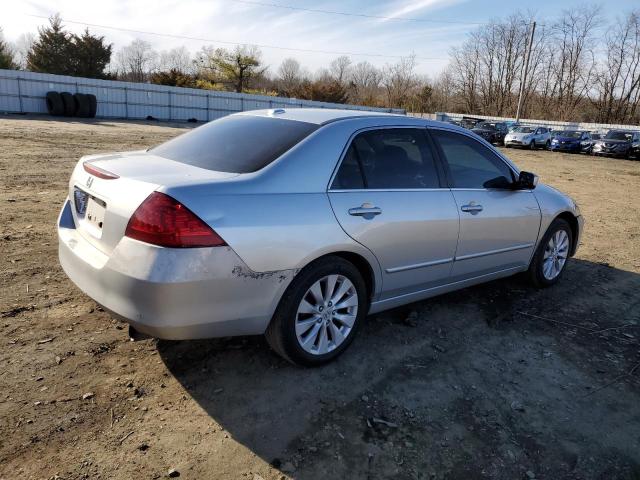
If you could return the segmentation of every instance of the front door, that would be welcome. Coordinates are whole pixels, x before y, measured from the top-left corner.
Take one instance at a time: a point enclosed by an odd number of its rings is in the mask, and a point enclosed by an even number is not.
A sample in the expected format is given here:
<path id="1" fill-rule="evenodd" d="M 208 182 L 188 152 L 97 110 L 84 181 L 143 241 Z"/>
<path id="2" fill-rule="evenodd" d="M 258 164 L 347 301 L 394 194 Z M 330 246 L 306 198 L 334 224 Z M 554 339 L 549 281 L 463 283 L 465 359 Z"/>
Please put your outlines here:
<path id="1" fill-rule="evenodd" d="M 446 188 L 438 172 L 431 147 L 424 129 L 408 128 L 387 128 L 364 131 L 353 138 L 329 191 L 329 198 L 336 217 L 345 232 L 375 254 L 383 270 L 382 300 L 447 283 L 453 262 L 457 242 L 459 217 L 452 192 Z"/>
<path id="2" fill-rule="evenodd" d="M 452 193 L 460 213 L 460 233 L 452 273 L 452 282 L 508 269 L 525 268 L 531 259 L 540 228 L 541 214 L 536 198 L 531 190 L 514 190 L 510 188 L 515 179 L 514 173 L 509 165 L 493 151 L 471 136 L 451 131 L 432 129 L 431 134 L 438 145 L 448 172 Z"/>

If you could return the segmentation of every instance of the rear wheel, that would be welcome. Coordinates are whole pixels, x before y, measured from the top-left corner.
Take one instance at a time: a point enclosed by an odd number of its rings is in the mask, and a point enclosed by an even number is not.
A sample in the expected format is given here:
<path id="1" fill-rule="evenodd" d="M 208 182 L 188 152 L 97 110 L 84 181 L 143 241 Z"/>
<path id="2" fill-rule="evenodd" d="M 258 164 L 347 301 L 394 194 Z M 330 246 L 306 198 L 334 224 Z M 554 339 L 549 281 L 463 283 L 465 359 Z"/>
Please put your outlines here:
<path id="1" fill-rule="evenodd" d="M 547 140 L 545 145 L 545 149 L 548 150 L 550 150 L 551 146 L 551 144 L 549 140 Z"/>
<path id="2" fill-rule="evenodd" d="M 572 232 L 570 226 L 565 220 L 558 218 L 552 222 L 539 245 L 533 258 L 528 271 L 529 277 L 534 286 L 541 288 L 553 285 L 558 281 L 564 271 L 568 259 L 570 254 L 572 242 Z"/>
<path id="3" fill-rule="evenodd" d="M 532 140 L 529 146 L 529 147 L 531 150 L 535 150 L 535 140 Z"/>
<path id="4" fill-rule="evenodd" d="M 284 358 L 295 364 L 307 366 L 316 366 L 326 363 L 339 355 L 349 346 L 365 316 L 368 306 L 365 282 L 358 270 L 353 264 L 339 257 L 329 256 L 314 262 L 301 271 L 286 291 L 266 332 L 266 338 L 272 348 Z"/>

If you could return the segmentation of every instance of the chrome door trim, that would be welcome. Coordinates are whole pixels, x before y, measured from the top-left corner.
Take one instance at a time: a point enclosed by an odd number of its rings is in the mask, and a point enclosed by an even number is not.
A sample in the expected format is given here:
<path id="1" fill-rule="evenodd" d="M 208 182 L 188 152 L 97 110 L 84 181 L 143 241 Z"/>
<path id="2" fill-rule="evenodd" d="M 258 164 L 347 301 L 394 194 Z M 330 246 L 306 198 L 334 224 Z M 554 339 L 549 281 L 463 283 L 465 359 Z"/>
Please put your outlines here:
<path id="1" fill-rule="evenodd" d="M 500 249 L 492 250 L 478 253 L 470 254 L 458 257 L 455 257 L 454 261 L 458 261 L 477 258 L 485 256 L 491 255 L 529 248 L 535 245 L 535 243 L 530 243 L 517 245 Z"/>
<path id="2" fill-rule="evenodd" d="M 445 264 L 454 261 L 454 258 L 446 258 L 432 261 L 415 264 L 385 269 L 386 273 L 395 273 L 415 269 Z"/>
<path id="3" fill-rule="evenodd" d="M 372 302 L 369 310 L 369 314 L 373 314 L 408 303 L 444 293 L 457 290 L 464 287 L 469 286 L 493 279 L 502 277 L 526 270 L 527 267 L 520 267 L 512 267 L 466 279 L 421 290 L 385 299 Z"/>

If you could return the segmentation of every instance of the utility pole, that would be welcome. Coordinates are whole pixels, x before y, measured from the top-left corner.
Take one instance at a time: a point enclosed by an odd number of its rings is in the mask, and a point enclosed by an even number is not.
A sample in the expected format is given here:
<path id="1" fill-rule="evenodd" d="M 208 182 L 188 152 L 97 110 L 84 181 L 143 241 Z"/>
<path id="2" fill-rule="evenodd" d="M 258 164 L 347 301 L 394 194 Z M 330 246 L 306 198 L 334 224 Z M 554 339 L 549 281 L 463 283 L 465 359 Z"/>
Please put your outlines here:
<path id="1" fill-rule="evenodd" d="M 526 82 L 528 71 L 532 47 L 536 26 L 536 22 L 534 21 L 531 26 L 530 38 L 529 39 L 528 46 L 525 57 L 525 63 L 522 76 L 521 81 L 519 93 L 516 116 L 516 122 L 519 122 L 523 98 L 525 90 Z"/>

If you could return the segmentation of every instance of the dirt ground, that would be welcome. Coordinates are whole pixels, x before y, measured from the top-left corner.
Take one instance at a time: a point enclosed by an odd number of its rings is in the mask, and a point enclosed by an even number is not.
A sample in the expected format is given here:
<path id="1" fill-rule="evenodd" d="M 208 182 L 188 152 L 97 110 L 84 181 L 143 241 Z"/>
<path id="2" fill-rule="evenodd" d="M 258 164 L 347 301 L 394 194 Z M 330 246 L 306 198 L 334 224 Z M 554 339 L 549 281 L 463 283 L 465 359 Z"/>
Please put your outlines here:
<path id="1" fill-rule="evenodd" d="M 148 147 L 182 132 L 188 125 L 102 121 L 80 122 L 0 116 L 0 479 L 164 478 L 172 468 L 186 479 L 383 479 L 640 479 L 640 162 L 592 158 L 587 156 L 511 150 L 507 152 L 522 168 L 538 173 L 542 180 L 574 196 L 588 222 L 577 257 L 568 266 L 564 279 L 553 288 L 538 292 L 516 277 L 453 293 L 369 318 L 353 345 L 338 361 L 319 369 L 297 369 L 274 355 L 261 337 L 184 342 L 128 341 L 126 325 L 112 319 L 72 284 L 58 266 L 55 224 L 73 165 L 82 154 Z"/>

